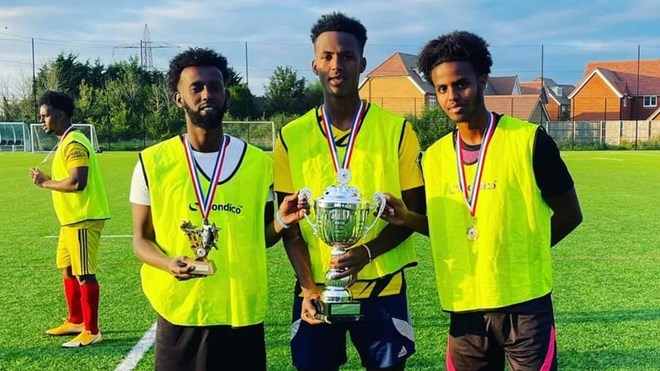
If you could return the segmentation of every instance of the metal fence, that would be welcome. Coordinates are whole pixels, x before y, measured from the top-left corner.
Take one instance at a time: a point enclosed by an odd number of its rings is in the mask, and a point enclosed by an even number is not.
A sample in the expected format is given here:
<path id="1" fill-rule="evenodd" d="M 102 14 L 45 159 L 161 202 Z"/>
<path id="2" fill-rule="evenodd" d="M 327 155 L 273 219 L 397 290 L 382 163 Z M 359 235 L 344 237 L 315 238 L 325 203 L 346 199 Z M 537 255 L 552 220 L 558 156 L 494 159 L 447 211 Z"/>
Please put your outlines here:
<path id="1" fill-rule="evenodd" d="M 580 144 L 592 144 L 622 146 L 630 146 L 636 149 L 640 143 L 655 141 L 660 143 L 660 121 L 650 121 L 634 120 L 632 121 L 597 121 L 593 122 L 581 121 L 553 121 L 543 123 L 544 128 L 555 141 L 559 143 L 569 143 L 573 146 Z"/>
<path id="2" fill-rule="evenodd" d="M 31 124 L 19 122 L 0 122 L 0 152 L 47 151 L 51 150 L 57 142 L 54 135 L 47 135 L 41 128 L 41 124 Z M 223 128 L 225 133 L 239 138 L 267 152 L 273 152 L 276 136 L 275 125 L 274 121 L 224 121 Z M 90 138 L 96 150 L 140 150 L 158 142 L 163 139 L 148 138 L 144 132 L 139 133 L 131 140 L 115 140 L 97 133 L 94 126 L 90 124 L 73 124 Z"/>

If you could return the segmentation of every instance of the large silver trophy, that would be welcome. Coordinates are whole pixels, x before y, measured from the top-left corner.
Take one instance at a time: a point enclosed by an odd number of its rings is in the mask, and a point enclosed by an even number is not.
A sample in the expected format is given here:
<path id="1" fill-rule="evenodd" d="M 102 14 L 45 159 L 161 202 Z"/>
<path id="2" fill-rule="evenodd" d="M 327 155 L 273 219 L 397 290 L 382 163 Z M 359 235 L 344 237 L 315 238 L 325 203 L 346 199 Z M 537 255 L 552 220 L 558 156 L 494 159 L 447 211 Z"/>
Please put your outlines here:
<path id="1" fill-rule="evenodd" d="M 337 176 L 338 184 L 327 187 L 322 196 L 313 201 L 310 189 L 301 189 L 299 197 L 307 199 L 315 215 L 315 223 L 306 214 L 305 218 L 311 227 L 315 235 L 332 247 L 331 254 L 333 258 L 341 256 L 372 229 L 382 214 L 386 206 L 385 195 L 379 192 L 374 195 L 372 204 L 362 199 L 359 189 L 348 185 L 351 177 L 348 169 L 339 169 Z M 331 268 L 326 273 L 325 287 L 321 294 L 321 299 L 315 302 L 317 312 L 316 318 L 327 323 L 352 322 L 360 320 L 362 316 L 360 312 L 360 303 L 353 300 L 352 293 L 347 287 L 351 279 L 347 277 L 339 279 L 333 279 L 341 271 Z M 372 223 L 367 226 L 367 219 L 377 207 L 378 211 Z"/>

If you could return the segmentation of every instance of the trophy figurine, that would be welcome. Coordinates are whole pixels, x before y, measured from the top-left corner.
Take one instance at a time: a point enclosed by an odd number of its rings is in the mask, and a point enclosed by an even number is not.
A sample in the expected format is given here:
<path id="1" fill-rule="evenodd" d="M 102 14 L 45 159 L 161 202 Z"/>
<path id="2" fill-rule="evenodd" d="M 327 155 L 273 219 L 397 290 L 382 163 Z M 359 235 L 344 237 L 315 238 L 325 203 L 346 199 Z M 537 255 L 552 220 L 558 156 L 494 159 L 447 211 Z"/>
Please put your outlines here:
<path id="1" fill-rule="evenodd" d="M 205 276 L 214 274 L 216 269 L 214 263 L 207 258 L 211 248 L 217 249 L 218 232 L 219 230 L 214 223 L 209 225 L 208 220 L 205 220 L 200 229 L 195 229 L 195 226 L 189 221 L 183 221 L 180 227 L 187 235 L 190 242 L 190 245 L 196 257 L 193 265 L 196 268 L 190 273 L 193 275 Z"/>
<path id="2" fill-rule="evenodd" d="M 380 192 L 375 194 L 373 206 L 361 199 L 360 191 L 354 187 L 347 185 L 351 177 L 348 169 L 339 169 L 337 176 L 338 184 L 327 187 L 321 197 L 311 202 L 311 193 L 309 189 L 301 189 L 299 198 L 307 199 L 315 215 L 316 223 L 312 222 L 310 217 L 304 215 L 315 235 L 332 247 L 331 254 L 333 258 L 343 255 L 356 243 L 373 228 L 385 209 L 386 203 L 385 196 Z M 352 293 L 347 287 L 351 277 L 346 277 L 339 279 L 333 279 L 340 271 L 332 268 L 326 272 L 325 287 L 321 293 L 321 298 L 315 302 L 317 311 L 316 318 L 327 323 L 334 323 L 359 321 L 362 317 L 360 313 L 360 302 L 353 300 Z M 367 218 L 374 211 L 377 206 L 379 211 L 371 224 L 367 226 Z"/>

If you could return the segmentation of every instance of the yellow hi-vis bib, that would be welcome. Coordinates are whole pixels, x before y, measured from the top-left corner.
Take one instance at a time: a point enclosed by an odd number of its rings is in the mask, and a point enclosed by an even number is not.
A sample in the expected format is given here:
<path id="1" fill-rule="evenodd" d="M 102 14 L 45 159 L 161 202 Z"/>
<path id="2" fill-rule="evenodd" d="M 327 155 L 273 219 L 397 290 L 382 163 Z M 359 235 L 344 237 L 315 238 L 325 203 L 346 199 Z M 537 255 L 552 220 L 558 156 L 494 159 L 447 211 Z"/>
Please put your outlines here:
<path id="1" fill-rule="evenodd" d="M 352 157 L 349 167 L 352 177 L 349 185 L 357 188 L 361 193 L 362 198 L 373 205 L 373 195 L 378 192 L 389 192 L 400 198 L 401 194 L 399 175 L 398 147 L 402 136 L 404 119 L 389 113 L 371 103 L 367 111 L 355 143 Z M 283 127 L 281 134 L 288 149 L 291 173 L 294 189 L 310 188 L 314 199 L 321 197 L 328 186 L 337 184 L 336 175 L 329 147 L 314 109 Z M 363 280 L 375 279 L 397 271 L 405 267 L 418 264 L 410 237 L 400 245 L 375 259 L 359 273 L 358 279 Z M 306 221 L 300 221 L 300 226 L 309 250 L 314 278 L 317 283 L 325 282 L 325 273 L 328 269 L 331 248 L 314 235 L 313 231 Z M 371 232 L 359 241 L 356 246 L 374 239 L 387 224 L 380 219 Z M 338 148 L 340 163 L 343 159 L 345 148 Z M 373 215 L 369 214 L 367 223 L 372 223 Z"/>
<path id="2" fill-rule="evenodd" d="M 550 248 L 550 221 L 552 212 L 542 198 L 534 176 L 532 160 L 534 143 L 537 126 L 508 116 L 502 116 L 496 128 L 486 156 L 481 185 L 476 208 L 476 223 L 479 233 L 478 238 L 472 242 L 466 235 L 468 227 L 472 222 L 468 208 L 459 187 L 455 144 L 451 133 L 437 141 L 425 153 L 422 162 L 426 188 L 428 221 L 438 289 L 442 307 L 445 311 L 465 311 L 498 308 L 527 301 L 548 294 L 552 288 L 552 266 Z M 476 165 L 466 166 L 467 184 L 472 186 Z"/>
<path id="3" fill-rule="evenodd" d="M 267 308 L 267 283 L 264 209 L 268 201 L 269 189 L 272 183 L 272 160 L 264 152 L 248 144 L 237 169 L 229 179 L 218 185 L 208 220 L 219 228 L 218 249 L 211 249 L 207 259 L 214 261 L 217 270 L 214 275 L 179 282 L 169 273 L 145 264 L 141 268 L 143 290 L 156 312 L 170 322 L 178 325 L 191 326 L 223 325 L 240 326 L 253 325 L 264 321 Z M 187 165 L 182 138 L 176 137 L 146 149 L 140 154 L 151 198 L 151 211 L 157 244 L 168 257 L 187 256 L 195 258 L 187 236 L 180 228 L 181 221 L 191 221 L 198 229 L 202 224 L 202 219 Z M 208 190 L 209 179 L 199 173 L 204 192 Z M 231 137 L 232 141 L 239 139 Z"/>
<path id="4" fill-rule="evenodd" d="M 88 139 L 83 133 L 74 130 L 64 137 L 57 149 L 53 159 L 52 168 L 52 179 L 61 180 L 69 177 L 64 150 L 66 146 L 72 142 L 83 144 L 89 154 L 87 186 L 83 190 L 74 192 L 67 192 L 51 191 L 55 211 L 61 225 L 68 225 L 84 221 L 97 220 L 105 220 L 110 218 L 109 206 L 102 176 L 97 158 L 92 146 Z"/>

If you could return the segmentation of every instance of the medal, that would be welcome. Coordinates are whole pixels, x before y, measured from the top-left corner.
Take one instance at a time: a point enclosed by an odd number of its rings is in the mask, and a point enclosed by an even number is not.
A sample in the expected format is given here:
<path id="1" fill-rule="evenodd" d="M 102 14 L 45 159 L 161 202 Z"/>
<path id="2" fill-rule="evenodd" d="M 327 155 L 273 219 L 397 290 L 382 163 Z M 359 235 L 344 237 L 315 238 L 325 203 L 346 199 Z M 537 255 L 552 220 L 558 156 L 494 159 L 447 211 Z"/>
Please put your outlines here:
<path id="1" fill-rule="evenodd" d="M 229 139 L 225 134 L 216 158 L 208 189 L 204 193 L 197 169 L 197 163 L 194 157 L 190 143 L 186 134 L 184 138 L 184 148 L 190 177 L 194 188 L 197 201 L 204 225 L 209 225 L 208 217 L 212 208 L 213 201 L 217 188 L 224 162 L 227 147 L 229 143 Z"/>
<path id="2" fill-rule="evenodd" d="M 197 169 L 197 163 L 194 157 L 190 143 L 186 134 L 184 138 L 184 147 L 189 173 L 198 203 L 200 212 L 205 224 L 208 224 L 208 217 L 212 208 L 212 204 L 219 180 L 224 162 L 226 149 L 229 143 L 229 139 L 225 134 L 224 136 L 214 164 L 213 171 L 206 194 L 202 188 Z"/>
<path id="3" fill-rule="evenodd" d="M 191 145 L 186 134 L 184 138 L 184 150 L 186 157 L 189 173 L 203 222 L 200 228 L 196 228 L 190 221 L 183 221 L 179 228 L 185 233 L 189 240 L 191 248 L 196 258 L 193 264 L 195 268 L 191 274 L 196 275 L 211 275 L 215 273 L 215 266 L 213 262 L 208 260 L 208 256 L 211 248 L 218 249 L 217 244 L 219 228 L 208 220 L 224 163 L 225 155 L 230 139 L 227 135 L 223 136 L 222 142 L 216 158 L 208 189 L 204 192 L 197 169 L 197 163 L 194 157 Z"/>
<path id="4" fill-rule="evenodd" d="M 332 129 L 329 116 L 324 104 L 322 108 L 322 123 L 325 130 L 325 136 L 327 141 L 338 183 L 346 186 L 351 179 L 349 167 L 357 135 L 361 126 L 365 112 L 364 102 L 360 99 L 360 104 L 352 122 L 345 155 L 341 164 L 339 162 L 339 157 L 336 144 L 332 134 Z"/>
<path id="5" fill-rule="evenodd" d="M 473 224 L 469 226 L 467 230 L 467 238 L 472 241 L 474 241 L 478 238 L 478 234 L 479 234 L 477 227 Z"/>
<path id="6" fill-rule="evenodd" d="M 472 186 L 468 188 L 464 167 L 464 163 L 461 148 L 460 132 L 457 132 L 456 139 L 456 153 L 459 184 L 460 189 L 467 206 L 469 212 L 472 219 L 471 223 L 468 227 L 466 235 L 469 240 L 474 241 L 478 238 L 479 234 L 476 222 L 476 208 L 479 194 L 481 187 L 481 179 L 482 175 L 488 148 L 494 133 L 494 114 L 490 113 L 487 125 L 484 134 L 476 165 L 477 166 L 475 175 Z"/>
<path id="7" fill-rule="evenodd" d="M 339 184 L 342 185 L 347 185 L 351 179 L 351 173 L 349 169 L 345 168 L 342 168 L 337 171 L 337 179 Z"/>

